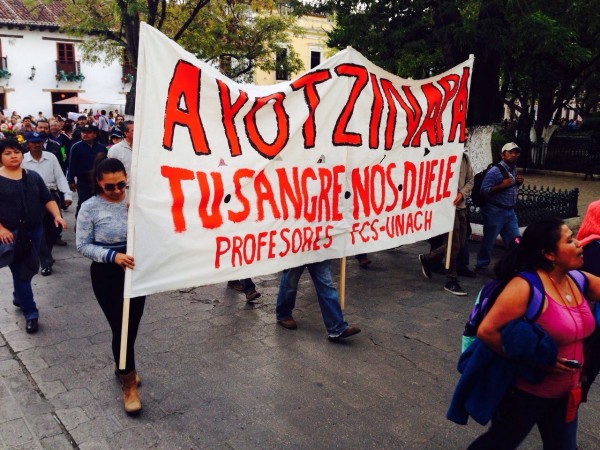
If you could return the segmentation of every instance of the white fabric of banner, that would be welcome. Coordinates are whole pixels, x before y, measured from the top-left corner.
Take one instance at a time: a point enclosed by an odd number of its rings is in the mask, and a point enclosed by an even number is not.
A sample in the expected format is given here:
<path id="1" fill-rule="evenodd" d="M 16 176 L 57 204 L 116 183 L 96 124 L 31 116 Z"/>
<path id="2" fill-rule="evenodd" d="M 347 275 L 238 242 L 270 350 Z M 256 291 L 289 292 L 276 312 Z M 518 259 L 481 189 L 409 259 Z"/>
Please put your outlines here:
<path id="1" fill-rule="evenodd" d="M 473 57 L 441 75 L 422 80 L 405 80 L 378 68 L 354 49 L 346 49 L 295 80 L 269 86 L 241 85 L 227 78 L 148 25 L 142 24 L 137 75 L 138 79 L 131 184 L 128 253 L 135 255 L 136 266 L 124 295 L 131 297 L 267 274 L 308 263 L 391 248 L 447 232 L 452 228 L 459 167 L 465 139 L 466 115 Z"/>

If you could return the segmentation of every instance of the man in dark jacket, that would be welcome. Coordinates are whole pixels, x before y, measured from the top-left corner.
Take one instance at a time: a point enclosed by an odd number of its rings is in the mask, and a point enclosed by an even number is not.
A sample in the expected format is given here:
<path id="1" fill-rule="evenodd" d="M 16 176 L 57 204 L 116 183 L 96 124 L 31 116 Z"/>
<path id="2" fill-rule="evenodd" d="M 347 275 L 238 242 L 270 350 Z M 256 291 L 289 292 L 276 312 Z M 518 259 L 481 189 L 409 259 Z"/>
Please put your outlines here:
<path id="1" fill-rule="evenodd" d="M 66 174 L 67 166 L 66 152 L 64 155 L 61 150 L 60 145 L 55 141 L 51 139 L 50 130 L 50 126 L 48 121 L 44 119 L 45 120 L 39 120 L 36 125 L 36 132 L 44 136 L 45 140 L 43 144 L 43 150 L 51 153 L 57 158 L 63 172 L 63 174 Z"/>
<path id="2" fill-rule="evenodd" d="M 81 131 L 82 140 L 72 146 L 71 150 L 68 173 L 68 180 L 70 189 L 78 192 L 78 203 L 76 211 L 76 215 L 78 214 L 81 204 L 93 195 L 93 187 L 92 172 L 95 160 L 99 153 L 107 153 L 106 147 L 97 141 L 98 128 L 90 124 L 82 126 Z"/>
<path id="3" fill-rule="evenodd" d="M 83 127 L 87 124 L 87 117 L 84 115 L 80 115 L 78 118 L 71 137 L 71 143 L 73 144 L 79 142 L 81 139 L 81 131 Z"/>

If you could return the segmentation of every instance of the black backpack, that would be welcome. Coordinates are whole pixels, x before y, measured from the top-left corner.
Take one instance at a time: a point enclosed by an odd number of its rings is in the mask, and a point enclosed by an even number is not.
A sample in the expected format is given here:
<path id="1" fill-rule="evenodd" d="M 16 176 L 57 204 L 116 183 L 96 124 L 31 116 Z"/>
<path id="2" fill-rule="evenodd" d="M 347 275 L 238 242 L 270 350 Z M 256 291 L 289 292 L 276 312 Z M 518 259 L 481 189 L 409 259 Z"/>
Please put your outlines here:
<path id="1" fill-rule="evenodd" d="M 475 206 L 482 207 L 485 203 L 486 200 L 484 195 L 482 195 L 481 190 L 482 184 L 484 179 L 486 175 L 489 171 L 494 165 L 492 162 L 486 169 L 479 173 L 474 176 L 474 184 L 473 188 L 471 192 L 471 198 L 472 202 Z M 510 178 L 508 172 L 502 164 L 498 163 L 496 165 L 502 173 L 504 179 Z"/>

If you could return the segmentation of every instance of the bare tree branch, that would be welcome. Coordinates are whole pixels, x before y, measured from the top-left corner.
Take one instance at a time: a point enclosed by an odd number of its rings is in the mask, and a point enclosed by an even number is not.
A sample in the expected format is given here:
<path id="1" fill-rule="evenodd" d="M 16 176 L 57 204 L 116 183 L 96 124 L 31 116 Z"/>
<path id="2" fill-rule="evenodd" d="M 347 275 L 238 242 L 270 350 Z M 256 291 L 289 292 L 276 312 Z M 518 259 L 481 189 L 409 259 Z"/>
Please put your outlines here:
<path id="1" fill-rule="evenodd" d="M 197 15 L 202 8 L 208 4 L 210 0 L 199 0 L 195 7 L 190 16 L 184 23 L 173 37 L 173 40 L 177 41 L 183 34 L 189 26 L 194 20 Z"/>
<path id="2" fill-rule="evenodd" d="M 158 2 L 155 0 L 147 0 L 148 10 L 147 23 L 153 27 L 156 22 L 157 12 L 158 6 Z"/>
<path id="3" fill-rule="evenodd" d="M 167 0 L 162 0 L 161 3 L 161 9 L 160 18 L 157 27 L 158 29 L 162 29 L 162 26 L 166 17 L 167 4 Z"/>

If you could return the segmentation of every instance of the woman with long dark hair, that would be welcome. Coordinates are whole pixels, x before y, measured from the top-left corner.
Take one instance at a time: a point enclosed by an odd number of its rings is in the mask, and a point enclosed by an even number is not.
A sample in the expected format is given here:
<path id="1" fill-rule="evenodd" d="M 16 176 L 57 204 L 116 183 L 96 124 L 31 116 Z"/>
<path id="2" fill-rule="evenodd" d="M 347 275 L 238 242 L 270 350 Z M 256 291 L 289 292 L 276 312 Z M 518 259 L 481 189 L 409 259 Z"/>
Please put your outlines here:
<path id="1" fill-rule="evenodd" d="M 37 333 L 39 313 L 35 302 L 31 284 L 32 277 L 39 271 L 39 260 L 38 255 L 43 232 L 42 222 L 45 209 L 50 213 L 56 227 L 66 228 L 66 222 L 62 219 L 58 205 L 48 190 L 42 178 L 35 172 L 22 168 L 23 156 L 20 144 L 15 140 L 2 140 L 0 144 L 1 165 L 0 170 L 0 244 L 15 244 L 14 260 L 9 266 L 12 273 L 14 289 L 13 296 L 13 304 L 21 309 L 25 317 L 27 333 Z"/>
<path id="2" fill-rule="evenodd" d="M 496 274 L 499 279 L 510 280 L 479 326 L 477 337 L 496 352 L 504 356 L 501 330 L 510 322 L 523 318 L 529 302 L 530 284 L 523 278 L 515 275 L 520 271 L 536 272 L 543 284 L 545 296 L 541 312 L 535 322 L 556 344 L 558 354 L 555 366 L 545 368 L 547 373 L 540 383 L 533 384 L 517 377 L 516 385 L 506 395 L 493 417 L 490 429 L 471 444 L 470 449 L 514 449 L 523 441 L 533 427 L 537 425 L 545 449 L 575 450 L 577 446 L 576 434 L 577 430 L 577 392 L 580 386 L 581 366 L 584 362 L 583 340 L 595 330 L 595 320 L 586 299 L 600 299 L 600 278 L 585 272 L 587 291 L 582 293 L 569 273 L 583 265 L 583 252 L 580 244 L 562 220 L 549 218 L 541 220 L 529 226 L 518 244 L 502 258 L 496 267 Z"/>
<path id="3" fill-rule="evenodd" d="M 127 196 L 127 174 L 123 165 L 118 159 L 108 158 L 96 162 L 94 171 L 95 195 L 83 203 L 77 219 L 76 241 L 78 251 L 93 261 L 90 269 L 93 290 L 99 304 L 110 325 L 112 332 L 112 350 L 115 363 L 118 365 L 120 352 L 125 268 L 134 269 L 134 258 L 126 253 L 128 201 Z M 131 298 L 127 346 L 127 355 L 125 369 L 115 371 L 121 379 L 125 411 L 131 415 L 141 410 L 141 403 L 137 389 L 140 380 L 136 372 L 134 346 L 145 303 L 145 297 Z"/>

